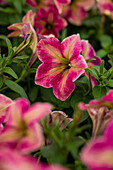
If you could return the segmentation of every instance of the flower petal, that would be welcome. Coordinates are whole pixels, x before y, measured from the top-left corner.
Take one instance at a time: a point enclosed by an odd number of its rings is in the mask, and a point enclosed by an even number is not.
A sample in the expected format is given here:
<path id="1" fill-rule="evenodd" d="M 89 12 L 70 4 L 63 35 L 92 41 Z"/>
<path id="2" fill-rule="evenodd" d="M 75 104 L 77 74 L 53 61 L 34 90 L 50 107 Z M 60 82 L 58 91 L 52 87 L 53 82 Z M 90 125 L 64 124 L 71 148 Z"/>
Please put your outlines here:
<path id="1" fill-rule="evenodd" d="M 28 109 L 29 103 L 29 101 L 25 99 L 19 99 L 15 100 L 15 102 L 11 105 L 10 110 L 10 114 L 9 118 L 7 122 L 7 125 L 11 126 L 18 127 L 21 120 L 22 122 L 25 111 Z"/>
<path id="2" fill-rule="evenodd" d="M 106 143 L 104 138 L 99 138 L 101 139 L 94 140 L 89 143 L 84 147 L 81 153 L 81 158 L 84 163 L 91 169 L 98 170 L 112 170 L 113 168 L 113 163 L 112 159 L 113 155 L 113 148 L 112 148 Z"/>
<path id="3" fill-rule="evenodd" d="M 88 14 L 87 13 L 84 9 L 84 8 L 81 7 L 76 5 L 77 4 L 73 4 L 73 6 L 71 6 L 70 13 L 68 17 L 69 22 L 75 25 L 81 25 L 84 19 L 87 18 Z"/>
<path id="4" fill-rule="evenodd" d="M 91 9 L 89 8 L 93 7 L 94 4 L 95 6 L 95 0 L 79 0 L 75 3 L 78 5 L 81 7 L 82 7 L 86 10 Z"/>
<path id="5" fill-rule="evenodd" d="M 56 6 L 60 14 L 62 11 L 62 5 L 70 3 L 71 0 L 54 0 Z"/>
<path id="6" fill-rule="evenodd" d="M 72 58 L 80 54 L 81 50 L 81 43 L 79 34 L 75 35 L 73 35 L 69 37 L 64 39 L 61 44 L 61 48 L 62 50 L 63 56 L 71 60 Z"/>
<path id="7" fill-rule="evenodd" d="M 34 122 L 39 121 L 51 112 L 52 106 L 51 104 L 47 103 L 37 103 L 33 105 L 32 105 L 25 114 L 24 116 L 24 120 L 25 120 L 27 124 L 30 124 Z"/>
<path id="8" fill-rule="evenodd" d="M 100 66 L 101 60 L 99 57 L 97 57 L 93 48 L 90 43 L 89 44 L 87 40 L 83 40 L 81 41 L 82 51 L 82 55 L 84 56 L 85 60 L 87 60 L 92 58 L 96 59 L 95 60 L 88 62 L 89 69 L 91 66 Z"/>
<path id="9" fill-rule="evenodd" d="M 35 151 L 41 148 L 42 145 L 44 141 L 42 130 L 41 126 L 37 123 L 36 123 L 34 124 L 33 124 L 29 126 L 27 136 L 23 138 L 22 139 L 18 144 L 16 149 L 20 150 L 21 152 L 25 154 L 31 152 Z"/>
<path id="10" fill-rule="evenodd" d="M 23 20 L 22 18 L 23 23 L 31 23 L 32 27 L 34 24 L 34 19 L 35 15 L 32 10 L 29 10 L 25 16 L 23 18 Z"/>
<path id="11" fill-rule="evenodd" d="M 73 84 L 72 80 L 68 74 L 68 70 L 66 70 L 66 71 L 57 75 L 54 80 L 53 89 L 54 95 L 59 99 L 63 101 L 66 100 L 73 91 L 75 87 L 74 82 Z"/>
<path id="12" fill-rule="evenodd" d="M 52 78 L 53 80 L 56 76 L 57 75 L 62 72 L 62 68 L 60 68 L 60 64 L 56 64 L 54 63 L 52 64 L 44 64 L 40 65 L 38 69 L 37 70 L 36 76 L 35 79 L 35 83 L 41 85 L 45 87 L 51 87 L 52 85 Z"/>
<path id="13" fill-rule="evenodd" d="M 11 142 L 12 143 L 18 141 L 20 137 L 17 132 L 17 129 L 10 127 L 6 126 L 3 130 L 1 134 L 0 135 L 0 142 L 1 144 L 10 143 Z"/>
<path id="14" fill-rule="evenodd" d="M 55 62 L 59 63 L 60 62 L 60 58 L 62 58 L 61 47 L 59 40 L 56 38 L 52 37 L 50 38 L 44 39 L 40 40 L 40 41 L 37 46 L 37 50 L 39 58 L 42 62 L 47 63 Z"/>
<path id="15" fill-rule="evenodd" d="M 9 114 L 9 108 L 13 102 L 12 100 L 4 95 L 0 94 L 0 123 L 6 122 L 8 118 Z"/>

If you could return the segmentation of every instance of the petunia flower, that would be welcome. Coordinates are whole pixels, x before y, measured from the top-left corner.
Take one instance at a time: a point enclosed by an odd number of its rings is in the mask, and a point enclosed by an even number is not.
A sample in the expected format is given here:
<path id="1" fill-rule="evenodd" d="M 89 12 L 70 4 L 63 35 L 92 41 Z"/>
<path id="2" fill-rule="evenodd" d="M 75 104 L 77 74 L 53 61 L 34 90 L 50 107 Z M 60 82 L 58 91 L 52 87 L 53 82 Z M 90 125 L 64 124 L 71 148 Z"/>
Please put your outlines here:
<path id="1" fill-rule="evenodd" d="M 100 13 L 105 15 L 109 17 L 113 20 L 113 1 L 111 0 L 97 0 L 97 6 L 99 9 Z"/>
<path id="2" fill-rule="evenodd" d="M 35 79 L 35 83 L 44 87 L 48 88 L 53 86 L 53 92 L 56 97 L 61 100 L 66 100 L 73 91 L 75 88 L 75 86 L 73 82 L 74 81 L 78 78 L 85 72 L 85 68 L 87 68 L 87 65 L 85 60 L 81 54 L 80 56 L 81 48 L 81 42 L 79 34 L 75 35 L 73 35 L 67 38 L 65 38 L 61 44 L 57 38 L 51 38 L 40 40 L 40 41 L 37 46 L 37 51 L 39 58 L 43 63 L 38 67 Z"/>
<path id="3" fill-rule="evenodd" d="M 63 29 L 63 28 L 67 26 L 67 24 L 66 20 L 59 16 L 58 11 L 57 12 L 56 8 L 52 7 L 47 10 L 41 8 L 37 13 L 36 11 L 35 26 L 37 28 L 37 32 L 38 34 L 47 35 L 52 34 L 56 36 L 57 38 L 58 36 L 58 32 Z"/>
<path id="4" fill-rule="evenodd" d="M 23 16 L 22 23 L 17 23 L 13 24 L 7 28 L 10 30 L 14 30 L 13 32 L 8 35 L 8 37 L 14 37 L 19 36 L 24 38 L 25 39 L 27 35 L 30 35 L 30 44 L 31 44 L 30 46 L 33 52 L 29 62 L 28 65 L 30 68 L 31 66 L 34 62 L 35 62 L 38 57 L 37 55 L 36 48 L 38 42 L 38 38 L 34 28 L 33 29 L 34 23 L 34 21 L 35 13 L 34 14 L 32 10 L 31 11 L 30 9 L 24 17 Z M 23 45 L 25 46 L 26 46 L 27 40 L 25 40 L 24 44 L 22 44 L 22 46 L 22 50 L 23 48 L 24 50 Z M 19 45 L 18 51 L 22 51 L 21 50 L 20 48 L 21 46 L 20 46 Z M 16 54 L 14 55 L 15 57 L 18 53 L 16 50 Z"/>
<path id="5" fill-rule="evenodd" d="M 87 10 L 89 10 L 92 6 L 93 8 L 93 6 L 95 2 L 95 0 L 71 0 L 71 3 L 68 5 L 64 5 L 63 7 L 63 11 L 62 13 L 63 17 L 64 17 L 69 20 L 69 22 L 75 25 L 81 25 L 84 19 L 88 17 Z"/>
<path id="6" fill-rule="evenodd" d="M 95 136 L 101 133 L 102 133 L 105 128 L 107 124 L 113 117 L 113 90 L 110 90 L 107 94 L 107 95 L 103 97 L 99 100 L 93 100 L 88 103 L 90 104 L 85 104 L 81 102 L 79 105 L 79 108 L 82 110 L 87 110 L 89 114 L 90 118 L 91 117 L 93 124 L 93 136 Z"/>
<path id="7" fill-rule="evenodd" d="M 28 100 L 24 99 L 18 99 L 11 105 L 10 110 L 10 115 L 6 125 L 4 128 L 4 129 L 0 135 L 0 144 L 3 145 L 8 146 L 11 148 L 16 149 L 22 152 L 23 153 L 27 153 L 38 149 L 41 148 L 41 147 L 43 143 L 43 136 L 42 129 L 38 122 L 48 114 L 49 114 L 52 108 L 52 107 L 50 104 L 46 103 L 37 103 L 31 106 L 29 106 L 29 104 Z"/>
<path id="8" fill-rule="evenodd" d="M 72 120 L 73 119 L 69 118 L 68 117 L 64 112 L 60 111 L 54 111 L 50 113 L 48 121 L 49 126 L 51 126 L 53 124 L 59 125 L 59 129 L 61 130 L 65 129 L 68 123 L 72 121 Z"/>
<path id="9" fill-rule="evenodd" d="M 87 166 L 90 170 L 112 170 L 113 168 L 113 139 L 112 141 L 113 137 L 113 118 L 108 124 L 105 130 L 104 135 L 95 139 L 92 139 L 82 150 L 80 155 L 81 159 Z"/>
<path id="10" fill-rule="evenodd" d="M 35 14 L 31 11 L 33 10 L 29 10 L 25 16 L 23 17 L 22 22 L 23 23 L 16 23 L 9 26 L 8 27 L 9 30 L 13 30 L 14 31 L 7 36 L 10 37 L 15 37 L 19 36 L 24 37 L 23 32 L 22 34 L 22 29 L 24 25 L 24 24 L 29 23 L 33 26 L 34 24 L 34 20 Z"/>
<path id="11" fill-rule="evenodd" d="M 86 40 L 82 40 L 81 42 L 82 48 L 82 54 L 86 61 L 93 58 L 94 59 L 96 59 L 88 62 L 88 64 L 87 62 L 88 68 L 92 68 L 94 66 L 100 66 L 101 60 L 98 56 L 97 57 L 93 48 L 90 43 Z M 98 84 L 95 78 L 96 77 L 91 76 L 92 85 L 93 87 Z M 85 73 L 85 76 L 88 77 L 87 73 Z"/>

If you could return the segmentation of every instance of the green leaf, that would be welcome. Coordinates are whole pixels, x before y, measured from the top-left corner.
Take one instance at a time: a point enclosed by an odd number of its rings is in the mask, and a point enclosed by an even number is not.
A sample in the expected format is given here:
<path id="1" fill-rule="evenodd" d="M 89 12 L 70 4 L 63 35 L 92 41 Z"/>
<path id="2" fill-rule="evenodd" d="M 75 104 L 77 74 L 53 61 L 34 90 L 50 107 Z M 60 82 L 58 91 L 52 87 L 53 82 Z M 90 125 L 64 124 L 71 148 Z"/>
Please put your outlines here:
<path id="1" fill-rule="evenodd" d="M 22 11 L 22 5 L 20 0 L 14 0 L 13 3 L 18 12 L 21 13 Z"/>
<path id="2" fill-rule="evenodd" d="M 3 69 L 2 72 L 7 73 L 16 79 L 18 79 L 18 77 L 16 73 L 9 67 L 7 67 Z"/>
<path id="3" fill-rule="evenodd" d="M 34 102 L 36 99 L 38 95 L 39 87 L 37 86 L 33 86 L 29 93 L 29 97 L 32 102 Z"/>
<path id="4" fill-rule="evenodd" d="M 85 62 L 89 63 L 88 62 L 96 60 L 95 58 L 90 58 L 92 59 L 89 59 Z"/>
<path id="5" fill-rule="evenodd" d="M 100 66 L 100 73 L 102 74 L 104 70 L 104 60 L 102 60 Z"/>
<path id="6" fill-rule="evenodd" d="M 106 93 L 107 91 L 105 86 L 100 86 L 98 85 L 96 86 L 92 89 L 93 95 L 95 99 L 98 99 L 105 95 L 106 95 Z"/>
<path id="7" fill-rule="evenodd" d="M 27 59 L 30 57 L 26 55 L 22 55 L 24 56 L 16 56 L 15 59 L 21 59 L 19 60 Z"/>
<path id="8" fill-rule="evenodd" d="M 102 58 L 106 56 L 107 55 L 107 51 L 103 50 L 105 49 L 101 49 L 97 51 L 96 55 Z"/>
<path id="9" fill-rule="evenodd" d="M 2 35 L 0 35 L 0 39 L 2 39 L 6 41 L 8 48 L 8 58 L 11 57 L 12 57 L 12 55 L 14 52 L 12 48 L 12 45 L 10 41 L 6 36 Z"/>
<path id="10" fill-rule="evenodd" d="M 107 84 L 107 86 L 112 87 L 113 87 L 113 80 L 109 80 Z"/>
<path id="11" fill-rule="evenodd" d="M 4 79 L 3 75 L 0 75 L 0 89 L 2 87 L 4 80 Z"/>
<path id="12" fill-rule="evenodd" d="M 103 35 L 99 37 L 100 43 L 101 41 L 101 46 L 104 48 L 109 47 L 112 43 L 112 38 L 108 35 Z"/>
<path id="13" fill-rule="evenodd" d="M 28 99 L 27 95 L 23 88 L 15 82 L 11 81 L 13 80 L 6 79 L 5 82 L 6 85 L 12 90 L 19 94 L 20 96 Z"/>

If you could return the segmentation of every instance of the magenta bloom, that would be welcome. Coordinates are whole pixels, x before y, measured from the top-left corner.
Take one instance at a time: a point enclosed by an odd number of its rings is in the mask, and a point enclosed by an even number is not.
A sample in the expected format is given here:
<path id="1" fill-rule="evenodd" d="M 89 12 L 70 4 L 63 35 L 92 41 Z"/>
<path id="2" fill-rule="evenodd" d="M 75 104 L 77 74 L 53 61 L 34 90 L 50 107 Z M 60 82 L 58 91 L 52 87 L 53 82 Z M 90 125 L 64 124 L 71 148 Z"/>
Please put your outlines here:
<path id="1" fill-rule="evenodd" d="M 61 100 L 66 100 L 73 91 L 75 88 L 75 86 L 73 82 L 74 81 L 78 78 L 85 72 L 85 68 L 87 67 L 85 60 L 81 54 L 80 56 L 81 48 L 81 42 L 80 37 L 77 33 L 77 35 L 73 35 L 63 40 L 61 44 L 57 38 L 52 38 L 44 39 L 39 42 L 37 46 L 37 50 L 39 58 L 43 63 L 44 64 L 41 64 L 37 70 L 36 76 L 35 79 L 35 83 L 37 84 L 48 88 L 53 86 L 53 91 L 55 96 Z"/>
<path id="2" fill-rule="evenodd" d="M 88 10 L 92 7 L 93 7 L 93 6 L 95 2 L 94 0 L 72 0 L 72 1 L 69 5 L 65 5 L 63 8 L 63 10 L 62 15 L 69 20 L 69 22 L 75 25 L 81 25 L 83 20 L 88 16 L 87 11 Z"/>
<path id="3" fill-rule="evenodd" d="M 63 29 L 63 28 L 67 26 L 67 24 L 66 20 L 59 16 L 58 11 L 57 12 L 56 8 L 52 7 L 47 10 L 41 8 L 37 13 L 36 11 L 35 26 L 37 28 L 37 32 L 38 34 L 47 35 L 52 34 L 56 36 L 57 38 L 58 36 L 58 32 Z"/>
<path id="4" fill-rule="evenodd" d="M 81 153 L 81 160 L 86 164 L 89 169 L 94 170 L 113 170 L 113 139 L 112 141 L 113 133 L 113 118 L 108 124 L 103 136 L 101 137 L 99 137 L 90 141 L 83 149 Z"/>
<path id="5" fill-rule="evenodd" d="M 106 124 L 113 118 L 113 90 L 110 90 L 107 94 L 107 95 L 103 97 L 99 100 L 93 100 L 89 102 L 89 104 L 80 103 L 79 106 L 80 109 L 83 110 L 87 110 L 93 122 L 93 134 L 94 136 L 100 133 L 102 133 L 105 128 Z M 110 109 L 111 107 L 111 111 Z"/>
<path id="6" fill-rule="evenodd" d="M 0 4 L 5 4 L 8 3 L 4 0 L 0 0 Z"/>
<path id="7" fill-rule="evenodd" d="M 6 125 L 4 128 L 4 129 L 0 135 L 0 144 L 8 146 L 14 149 L 17 149 L 24 153 L 27 153 L 38 149 L 42 146 L 43 142 L 43 136 L 42 129 L 39 124 L 38 122 L 48 114 L 50 113 L 52 107 L 50 104 L 46 103 L 37 103 L 31 106 L 29 106 L 29 102 L 25 99 L 18 99 L 11 105 L 10 110 L 10 115 Z"/>
<path id="8" fill-rule="evenodd" d="M 111 0 L 97 0 L 97 6 L 99 9 L 100 13 L 105 15 L 109 17 L 113 20 L 113 1 Z"/>
<path id="9" fill-rule="evenodd" d="M 81 42 L 82 46 L 82 54 L 86 61 L 93 58 L 96 59 L 88 62 L 88 64 L 87 62 L 88 68 L 92 68 L 94 66 L 100 66 L 101 60 L 99 57 L 97 57 L 95 52 L 93 48 L 90 43 L 86 40 L 82 40 Z M 95 78 L 96 77 L 91 76 L 92 84 L 93 88 L 96 84 L 97 86 L 97 82 Z M 85 76 L 88 77 L 87 73 L 85 73 Z"/>

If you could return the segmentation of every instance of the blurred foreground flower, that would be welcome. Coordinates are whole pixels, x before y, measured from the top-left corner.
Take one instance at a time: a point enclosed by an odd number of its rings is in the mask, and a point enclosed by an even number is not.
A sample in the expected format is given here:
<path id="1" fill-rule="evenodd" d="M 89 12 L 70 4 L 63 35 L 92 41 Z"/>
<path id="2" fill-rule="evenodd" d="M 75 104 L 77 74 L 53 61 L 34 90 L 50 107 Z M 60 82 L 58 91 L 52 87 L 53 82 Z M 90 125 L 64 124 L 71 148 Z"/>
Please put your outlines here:
<path id="1" fill-rule="evenodd" d="M 71 3 L 69 5 L 65 5 L 63 6 L 63 10 L 62 14 L 65 18 L 69 20 L 69 22 L 75 25 L 81 25 L 83 20 L 88 16 L 87 12 L 86 11 L 93 7 L 94 3 L 95 5 L 95 0 L 71 0 Z"/>
<path id="2" fill-rule="evenodd" d="M 113 170 L 113 118 L 108 124 L 103 136 L 101 137 L 99 137 L 90 141 L 83 149 L 80 155 L 81 156 L 81 160 L 87 165 L 89 169 L 94 170 Z"/>
<path id="3" fill-rule="evenodd" d="M 101 14 L 103 14 L 109 17 L 113 20 L 113 1 L 111 0 L 97 0 L 97 6 L 99 9 Z"/>
<path id="4" fill-rule="evenodd" d="M 56 8 L 53 7 L 49 8 L 47 9 L 49 10 L 46 10 L 42 8 L 37 12 L 36 11 L 35 26 L 37 28 L 37 32 L 38 34 L 47 35 L 52 34 L 56 36 L 57 38 L 58 36 L 58 32 L 63 29 L 63 28 L 67 26 L 67 24 L 66 20 L 59 16 L 58 11 L 57 12 Z"/>
<path id="5" fill-rule="evenodd" d="M 68 169 L 58 165 L 48 165 L 40 163 L 37 163 L 37 160 L 34 158 L 33 157 L 20 155 L 18 152 L 10 150 L 6 148 L 0 148 L 1 152 L 0 153 L 0 170 L 66 170 Z"/>
<path id="6" fill-rule="evenodd" d="M 66 100 L 73 91 L 75 88 L 75 86 L 73 82 L 85 72 L 85 68 L 87 68 L 87 64 L 86 64 L 85 60 L 81 54 L 80 56 L 81 48 L 81 42 L 80 37 L 77 33 L 77 35 L 73 35 L 63 40 L 61 44 L 58 39 L 54 38 L 50 38 L 41 40 L 38 44 L 37 46 L 37 50 L 39 58 L 43 63 L 38 67 L 35 79 L 35 83 L 37 84 L 48 88 L 53 86 L 53 91 L 55 96 L 61 100 Z"/>
<path id="7" fill-rule="evenodd" d="M 107 123 L 113 118 L 113 90 L 110 90 L 107 94 L 107 95 L 103 97 L 99 100 L 93 100 L 89 102 L 89 104 L 80 103 L 79 106 L 80 109 L 83 110 L 87 110 L 93 122 L 93 136 L 95 136 L 101 133 L 102 133 L 105 128 Z M 111 111 L 110 109 L 111 107 Z"/>
<path id="8" fill-rule="evenodd" d="M 8 146 L 11 148 L 17 149 L 23 153 L 27 153 L 38 149 L 42 146 L 43 142 L 43 136 L 42 129 L 38 122 L 48 114 L 49 114 L 52 108 L 52 107 L 50 104 L 46 103 L 37 103 L 29 107 L 29 102 L 25 99 L 18 99 L 14 101 L 14 102 L 10 107 L 10 115 L 8 120 L 1 134 L 0 135 L 0 144 L 4 146 Z"/>

